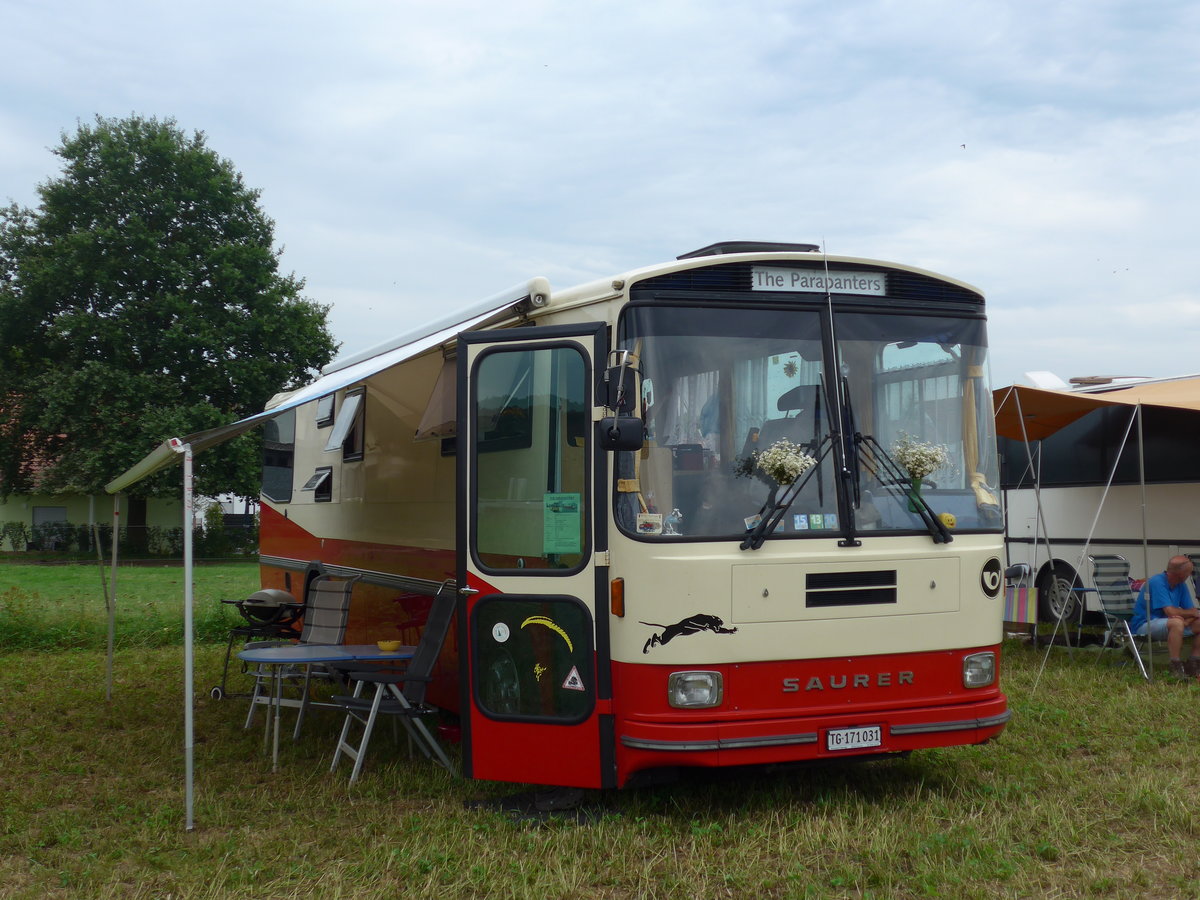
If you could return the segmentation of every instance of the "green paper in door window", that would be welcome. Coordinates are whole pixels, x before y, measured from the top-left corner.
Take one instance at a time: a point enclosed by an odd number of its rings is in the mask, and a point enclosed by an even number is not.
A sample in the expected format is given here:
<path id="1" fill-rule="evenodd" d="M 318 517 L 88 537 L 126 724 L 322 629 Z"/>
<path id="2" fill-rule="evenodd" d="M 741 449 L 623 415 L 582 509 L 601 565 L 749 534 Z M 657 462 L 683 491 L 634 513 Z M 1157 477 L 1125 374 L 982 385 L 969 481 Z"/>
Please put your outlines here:
<path id="1" fill-rule="evenodd" d="M 543 554 L 572 554 L 581 552 L 581 495 L 577 493 L 545 493 L 543 503 Z"/>

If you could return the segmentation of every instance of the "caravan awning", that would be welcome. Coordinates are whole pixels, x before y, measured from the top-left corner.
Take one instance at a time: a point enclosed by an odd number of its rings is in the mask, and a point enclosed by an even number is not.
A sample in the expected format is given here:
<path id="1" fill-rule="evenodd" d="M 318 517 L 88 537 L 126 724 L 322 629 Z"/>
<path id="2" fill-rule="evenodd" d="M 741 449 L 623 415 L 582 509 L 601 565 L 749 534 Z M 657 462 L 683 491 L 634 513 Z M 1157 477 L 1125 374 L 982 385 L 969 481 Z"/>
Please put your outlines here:
<path id="1" fill-rule="evenodd" d="M 1200 377 L 1190 377 L 1150 383 L 1139 383 L 1100 392 L 1077 392 L 1042 389 L 1015 385 L 993 391 L 997 435 L 1016 440 L 1041 440 L 1098 408 L 1117 405 L 1133 406 L 1138 405 L 1200 411 Z"/>
<path id="2" fill-rule="evenodd" d="M 293 392 L 276 396 L 267 410 L 230 424 L 165 441 L 143 459 L 105 486 L 107 493 L 118 493 L 181 459 L 177 448 L 187 445 L 196 453 L 241 435 L 279 414 L 369 378 L 432 349 L 455 338 L 459 333 L 501 321 L 511 315 L 514 305 L 530 299 L 539 307 L 549 301 L 550 287 L 546 278 L 538 277 L 463 310 L 432 322 L 421 328 L 364 352 L 335 361 L 325 368 L 318 380 Z"/>

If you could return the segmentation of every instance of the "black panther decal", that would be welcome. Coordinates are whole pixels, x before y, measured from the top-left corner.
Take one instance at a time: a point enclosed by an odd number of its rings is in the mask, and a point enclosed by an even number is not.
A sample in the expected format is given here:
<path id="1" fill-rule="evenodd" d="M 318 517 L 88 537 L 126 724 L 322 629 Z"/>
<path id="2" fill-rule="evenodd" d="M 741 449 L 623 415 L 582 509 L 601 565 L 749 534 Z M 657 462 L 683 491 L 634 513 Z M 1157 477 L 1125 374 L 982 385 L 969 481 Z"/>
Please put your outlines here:
<path id="1" fill-rule="evenodd" d="M 737 628 L 724 628 L 722 619 L 713 615 L 698 613 L 684 619 L 678 623 L 666 626 L 657 623 L 639 622 L 641 624 L 663 629 L 662 634 L 655 633 L 647 641 L 642 652 L 647 654 L 652 646 L 664 645 L 677 636 L 693 634 L 704 631 L 710 631 L 717 634 L 732 634 L 737 632 Z"/>

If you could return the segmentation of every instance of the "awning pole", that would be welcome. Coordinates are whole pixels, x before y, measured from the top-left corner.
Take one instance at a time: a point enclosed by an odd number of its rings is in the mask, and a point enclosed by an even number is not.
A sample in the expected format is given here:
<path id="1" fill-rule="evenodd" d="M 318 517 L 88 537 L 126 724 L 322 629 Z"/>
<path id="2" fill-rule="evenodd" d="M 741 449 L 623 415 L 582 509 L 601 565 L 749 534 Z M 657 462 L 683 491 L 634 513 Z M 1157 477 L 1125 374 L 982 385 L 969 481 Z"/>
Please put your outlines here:
<path id="1" fill-rule="evenodd" d="M 193 771 L 194 767 L 194 723 L 193 719 L 194 697 L 193 642 L 193 455 L 190 443 L 173 448 L 183 453 L 184 572 L 184 682 L 185 702 L 184 707 L 185 729 L 185 787 L 186 829 L 190 832 L 194 827 L 193 807 L 194 803 Z"/>
<path id="2" fill-rule="evenodd" d="M 1148 554 L 1147 515 L 1146 489 L 1144 457 L 1143 408 L 1140 402 L 1136 407 L 1136 411 L 1138 426 L 1139 478 L 1141 491 L 1141 509 L 1143 540 L 1143 579 L 1147 582 L 1150 576 Z M 1153 680 L 1153 640 L 1149 624 L 1151 620 L 1151 604 L 1150 593 L 1148 588 L 1145 593 L 1147 632 L 1147 671 L 1149 680 Z M 1138 652 L 1135 645 L 1132 652 Z"/>
<path id="3" fill-rule="evenodd" d="M 120 493 L 114 495 L 113 522 L 111 541 L 111 558 L 110 577 L 111 589 L 109 593 L 110 601 L 108 612 L 108 624 L 106 666 L 106 700 L 112 700 L 112 682 L 115 639 L 115 612 L 118 600 L 117 587 L 117 568 L 118 558 Z"/>

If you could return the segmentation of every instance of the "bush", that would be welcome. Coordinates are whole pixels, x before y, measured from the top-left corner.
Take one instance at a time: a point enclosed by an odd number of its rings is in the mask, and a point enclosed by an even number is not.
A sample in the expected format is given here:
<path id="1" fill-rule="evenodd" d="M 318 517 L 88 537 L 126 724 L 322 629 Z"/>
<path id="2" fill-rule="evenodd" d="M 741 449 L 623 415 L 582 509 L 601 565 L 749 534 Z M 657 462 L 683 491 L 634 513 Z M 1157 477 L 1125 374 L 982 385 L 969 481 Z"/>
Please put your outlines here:
<path id="1" fill-rule="evenodd" d="M 24 551 L 30 540 L 29 528 L 23 522 L 6 522 L 0 529 L 0 550 L 4 549 L 4 544 L 7 543 L 9 548 L 14 551 Z"/>
<path id="2" fill-rule="evenodd" d="M 95 554 L 96 548 L 93 538 L 92 526 L 59 522 L 41 524 L 34 528 L 20 522 L 8 522 L 0 526 L 0 551 L 24 551 L 29 550 L 53 553 Z M 214 506 L 216 513 L 206 513 L 204 526 L 193 531 L 194 553 L 197 558 L 216 559 L 256 555 L 258 548 L 258 517 L 237 517 L 237 524 L 227 524 L 219 508 Z M 184 531 L 182 527 L 147 526 L 145 545 L 147 554 L 153 558 L 181 558 L 184 550 Z M 106 558 L 111 555 L 113 527 L 109 521 L 96 526 L 101 555 Z M 121 526 L 118 536 L 118 553 L 124 559 L 132 558 L 129 539 L 130 526 Z"/>

